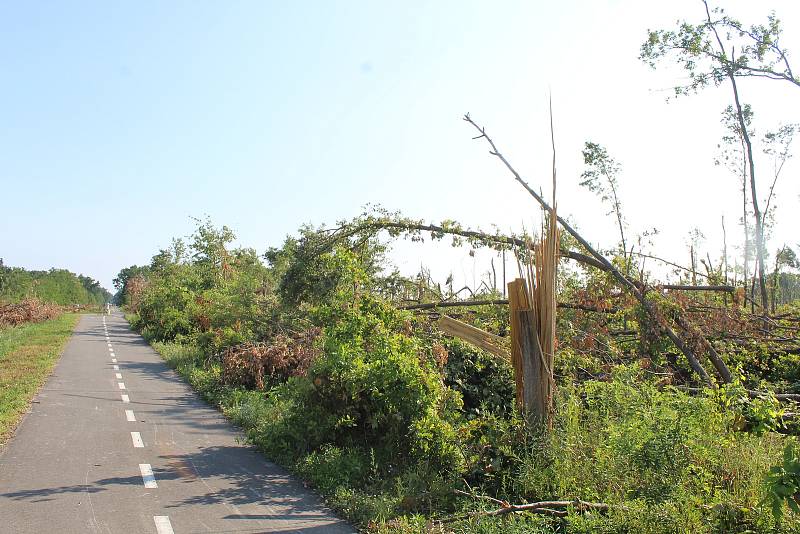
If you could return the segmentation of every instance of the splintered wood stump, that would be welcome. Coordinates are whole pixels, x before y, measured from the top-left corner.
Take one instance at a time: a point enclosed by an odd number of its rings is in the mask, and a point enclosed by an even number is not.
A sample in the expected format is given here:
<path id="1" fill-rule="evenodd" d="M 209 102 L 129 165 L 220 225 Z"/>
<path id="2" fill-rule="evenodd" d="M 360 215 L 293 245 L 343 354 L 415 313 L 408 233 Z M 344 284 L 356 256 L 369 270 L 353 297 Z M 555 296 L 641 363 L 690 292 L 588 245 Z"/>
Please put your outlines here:
<path id="1" fill-rule="evenodd" d="M 535 311 L 531 309 L 524 279 L 517 279 L 508 284 L 510 307 L 510 319 L 512 343 L 512 363 L 516 388 L 516 397 L 517 405 L 530 423 L 550 428 L 552 421 L 552 408 L 553 382 L 538 337 L 538 326 Z"/>
<path id="2" fill-rule="evenodd" d="M 524 281 L 521 279 L 516 279 L 508 284 L 509 306 L 509 315 L 511 338 L 511 360 L 515 383 L 515 395 L 517 406 L 521 411 L 525 411 L 524 394 L 523 363 L 521 336 L 521 328 L 520 319 L 517 311 L 523 307 L 527 308 L 527 294 L 523 287 Z"/>

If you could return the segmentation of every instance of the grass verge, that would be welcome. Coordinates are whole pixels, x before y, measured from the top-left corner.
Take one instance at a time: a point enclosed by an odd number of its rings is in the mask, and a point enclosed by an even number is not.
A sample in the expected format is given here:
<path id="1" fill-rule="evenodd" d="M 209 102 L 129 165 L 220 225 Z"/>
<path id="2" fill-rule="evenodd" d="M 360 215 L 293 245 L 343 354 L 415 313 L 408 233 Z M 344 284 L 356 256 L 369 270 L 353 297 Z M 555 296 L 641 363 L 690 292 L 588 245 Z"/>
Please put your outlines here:
<path id="1" fill-rule="evenodd" d="M 41 323 L 26 324 L 14 327 L 0 329 L 0 447 L 9 439 L 22 416 L 27 410 L 32 398 L 48 377 L 57 361 L 79 318 L 78 314 L 69 313 Z"/>

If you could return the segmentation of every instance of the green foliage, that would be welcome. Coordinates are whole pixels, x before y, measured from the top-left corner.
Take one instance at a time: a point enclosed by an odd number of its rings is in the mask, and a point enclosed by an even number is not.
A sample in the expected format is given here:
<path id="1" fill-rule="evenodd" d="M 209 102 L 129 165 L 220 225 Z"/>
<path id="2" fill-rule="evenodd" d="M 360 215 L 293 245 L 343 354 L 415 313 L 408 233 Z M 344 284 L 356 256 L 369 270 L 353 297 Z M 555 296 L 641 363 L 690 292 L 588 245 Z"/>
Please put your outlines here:
<path id="1" fill-rule="evenodd" d="M 300 239 L 288 237 L 281 249 L 272 248 L 265 254 L 279 281 L 277 293 L 286 305 L 298 306 L 302 304 L 317 306 L 327 302 L 335 293 L 344 289 L 353 290 L 357 287 L 368 290 L 376 274 L 382 269 L 383 255 L 386 247 L 370 235 L 352 242 L 346 239 L 332 242 L 325 230 L 302 227 Z"/>
<path id="2" fill-rule="evenodd" d="M 374 458 L 366 457 L 362 450 L 353 448 L 342 448 L 329 444 L 325 444 L 318 449 L 303 457 L 296 464 L 297 472 L 316 487 L 326 493 L 335 492 L 338 487 L 358 487 L 367 477 L 376 475 L 377 467 L 373 462 Z"/>
<path id="3" fill-rule="evenodd" d="M 234 239 L 232 231 L 226 227 L 217 230 L 209 221 L 199 222 L 188 249 L 181 240 L 173 240 L 171 248 L 159 251 L 148 267 L 132 266 L 121 271 L 115 282 L 120 291 L 122 302 L 130 302 L 131 282 L 137 277 L 145 277 L 146 282 L 137 298 L 136 312 L 138 317 L 135 325 L 149 339 L 160 341 L 193 341 L 212 353 L 229 346 L 256 339 L 266 328 L 274 300 L 271 293 L 272 279 L 269 272 L 252 249 L 227 249 L 226 245 Z"/>
<path id="4" fill-rule="evenodd" d="M 463 410 L 467 417 L 473 417 L 485 412 L 508 415 L 512 412 L 515 393 L 511 365 L 495 356 L 457 339 L 444 340 L 443 346 L 447 352 L 447 359 L 443 372 L 445 385 L 461 394 L 463 401 Z"/>
<path id="5" fill-rule="evenodd" d="M 747 391 L 738 378 L 731 383 L 722 385 L 718 390 L 708 390 L 709 398 L 715 399 L 725 411 L 733 416 L 732 424 L 735 430 L 748 430 L 758 435 L 777 430 L 781 427 L 781 420 L 782 410 L 774 395 L 770 394 L 760 397 L 751 399 Z"/>
<path id="6" fill-rule="evenodd" d="M 386 475 L 394 475 L 411 465 L 423 465 L 432 473 L 457 471 L 460 462 L 454 443 L 453 412 L 459 405 L 459 398 L 442 386 L 435 369 L 420 360 L 418 343 L 399 331 L 404 317 L 387 305 L 364 297 L 355 309 L 335 312 L 340 319 L 326 330 L 323 355 L 314 362 L 306 378 L 292 380 L 285 386 L 274 391 L 272 395 L 285 400 L 286 411 L 280 419 L 264 427 L 258 441 L 276 456 L 310 452 L 326 444 L 369 451 L 376 456 L 380 471 Z"/>
<path id="7" fill-rule="evenodd" d="M 710 85 L 720 85 L 730 73 L 738 77 L 761 77 L 781 80 L 800 85 L 800 78 L 793 76 L 787 60 L 786 50 L 781 48 L 779 43 L 782 32 L 780 21 L 774 14 L 769 15 L 766 24 L 746 26 L 739 21 L 729 16 L 720 8 L 713 9 L 697 23 L 680 21 L 675 30 L 649 30 L 647 39 L 641 46 L 640 59 L 654 68 L 656 63 L 665 59 L 672 59 L 689 74 L 689 84 L 675 86 L 675 94 L 680 95 L 696 91 Z"/>
<path id="8" fill-rule="evenodd" d="M 769 505 L 776 520 L 781 520 L 784 515 L 784 504 L 787 504 L 790 509 L 797 514 L 800 514 L 800 448 L 796 440 L 790 440 L 785 446 L 782 464 L 771 467 L 766 479 L 767 495 L 764 501 Z"/>
<path id="9" fill-rule="evenodd" d="M 47 271 L 33 271 L 5 266 L 0 259 L 0 301 L 16 302 L 26 298 L 36 298 L 44 302 L 63 305 L 80 305 L 85 304 L 100 305 L 111 300 L 111 294 L 99 285 L 100 283 L 87 276 L 77 275 L 65 269 L 51 269 Z"/>
<path id="10" fill-rule="evenodd" d="M 150 269 L 146 266 L 138 266 L 134 265 L 122 269 L 114 279 L 113 284 L 117 292 L 114 296 L 114 302 L 119 305 L 126 305 L 130 304 L 128 289 L 128 284 L 130 280 L 136 277 L 145 277 Z"/>

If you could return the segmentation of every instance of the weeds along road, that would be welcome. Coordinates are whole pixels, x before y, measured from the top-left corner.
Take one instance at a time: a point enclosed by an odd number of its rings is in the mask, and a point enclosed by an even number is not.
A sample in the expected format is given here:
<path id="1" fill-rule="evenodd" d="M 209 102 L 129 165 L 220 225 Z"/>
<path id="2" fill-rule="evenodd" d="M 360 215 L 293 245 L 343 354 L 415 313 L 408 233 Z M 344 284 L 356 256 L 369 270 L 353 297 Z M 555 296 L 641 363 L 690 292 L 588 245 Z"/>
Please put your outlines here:
<path id="1" fill-rule="evenodd" d="M 161 359 L 140 336 L 131 331 L 122 316 L 83 315 L 53 374 L 35 400 L 32 409 L 0 456 L 0 531 L 7 533 L 200 533 L 266 532 L 335 533 L 353 532 L 353 528 L 335 517 L 314 495 L 248 446 L 239 444 L 240 435 L 218 412 L 205 404 Z"/>

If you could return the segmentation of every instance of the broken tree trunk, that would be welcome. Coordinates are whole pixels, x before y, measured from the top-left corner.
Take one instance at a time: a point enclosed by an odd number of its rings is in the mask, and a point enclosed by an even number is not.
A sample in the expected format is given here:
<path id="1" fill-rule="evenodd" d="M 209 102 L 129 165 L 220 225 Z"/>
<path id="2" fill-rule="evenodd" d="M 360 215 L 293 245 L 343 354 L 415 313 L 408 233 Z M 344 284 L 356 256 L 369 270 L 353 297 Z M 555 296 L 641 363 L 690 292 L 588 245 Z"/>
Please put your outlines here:
<path id="1" fill-rule="evenodd" d="M 497 356 L 504 360 L 508 361 L 510 357 L 508 349 L 504 345 L 503 338 L 447 316 L 442 316 L 438 322 L 439 328 L 446 334 L 458 338 Z"/>
<path id="2" fill-rule="evenodd" d="M 517 310 L 527 308 L 527 292 L 520 287 L 522 282 L 521 278 L 508 283 L 510 333 L 512 341 L 511 346 L 511 363 L 513 368 L 515 385 L 515 398 L 518 409 L 523 412 L 525 408 L 524 401 L 524 382 L 522 344 L 519 340 L 521 339 L 521 326 Z"/>
<path id="3" fill-rule="evenodd" d="M 684 355 L 692 369 L 697 373 L 704 382 L 713 385 L 712 380 L 692 350 L 674 331 L 657 311 L 653 303 L 647 299 L 643 291 L 631 280 L 625 276 L 604 256 L 596 250 L 567 222 L 561 216 L 556 216 L 558 223 L 589 252 L 591 257 L 615 278 L 625 290 L 629 291 L 638 300 L 649 319 L 654 326 L 671 340 Z M 499 151 L 491 138 L 486 134 L 485 129 L 477 125 L 467 113 L 463 119 L 472 125 L 480 134 L 475 139 L 485 138 L 491 148 L 490 154 L 498 158 L 532 197 L 536 200 L 545 211 L 552 213 L 553 209 L 521 176 L 510 164 Z"/>
<path id="4" fill-rule="evenodd" d="M 529 422 L 549 429 L 552 424 L 553 407 L 552 403 L 554 384 L 551 370 L 552 363 L 548 366 L 547 361 L 552 361 L 552 355 L 544 354 L 538 337 L 539 329 L 535 308 L 529 300 L 529 292 L 524 279 L 516 279 L 508 284 L 508 291 L 510 299 L 509 309 L 512 343 L 512 363 L 516 387 L 516 399 L 519 408 Z"/>

